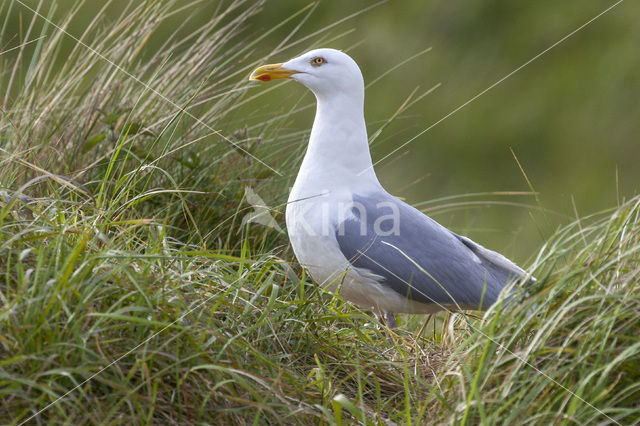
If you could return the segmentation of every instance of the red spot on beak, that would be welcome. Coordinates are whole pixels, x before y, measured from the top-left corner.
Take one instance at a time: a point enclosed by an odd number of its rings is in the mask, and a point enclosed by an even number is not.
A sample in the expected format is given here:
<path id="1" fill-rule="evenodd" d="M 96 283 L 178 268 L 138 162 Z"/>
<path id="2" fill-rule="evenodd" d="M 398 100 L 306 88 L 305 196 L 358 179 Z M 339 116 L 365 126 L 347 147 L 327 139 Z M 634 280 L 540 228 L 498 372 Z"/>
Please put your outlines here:
<path id="1" fill-rule="evenodd" d="M 256 77 L 258 80 L 266 82 L 271 80 L 271 76 L 268 74 L 261 74 L 260 76 Z"/>

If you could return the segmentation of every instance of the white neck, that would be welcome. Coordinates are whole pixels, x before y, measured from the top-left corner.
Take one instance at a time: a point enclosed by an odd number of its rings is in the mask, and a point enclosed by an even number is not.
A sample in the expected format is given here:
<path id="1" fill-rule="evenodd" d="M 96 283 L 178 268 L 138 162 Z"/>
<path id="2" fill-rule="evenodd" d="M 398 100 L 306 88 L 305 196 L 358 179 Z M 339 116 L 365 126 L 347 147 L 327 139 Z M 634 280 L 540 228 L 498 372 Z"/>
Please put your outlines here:
<path id="1" fill-rule="evenodd" d="M 300 191 L 302 185 L 312 187 L 316 189 L 337 190 L 346 185 L 353 186 L 379 186 L 377 178 L 373 169 L 368 143 L 363 107 L 364 95 L 355 97 L 334 93 L 329 97 L 317 96 L 317 110 L 306 154 L 301 166 L 294 188 Z"/>

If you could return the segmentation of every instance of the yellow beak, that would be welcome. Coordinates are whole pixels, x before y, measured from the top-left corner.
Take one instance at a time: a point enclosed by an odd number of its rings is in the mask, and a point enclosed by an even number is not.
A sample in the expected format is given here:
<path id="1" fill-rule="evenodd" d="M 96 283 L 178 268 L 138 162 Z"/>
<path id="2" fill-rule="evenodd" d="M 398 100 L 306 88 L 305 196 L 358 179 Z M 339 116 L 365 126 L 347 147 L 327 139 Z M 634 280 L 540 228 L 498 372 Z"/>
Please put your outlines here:
<path id="1" fill-rule="evenodd" d="M 292 70 L 288 69 L 282 67 L 282 63 L 277 64 L 272 64 L 261 66 L 254 70 L 249 78 L 251 80 L 257 80 L 266 82 L 271 80 L 280 79 L 286 79 L 290 78 L 294 74 L 299 73 L 299 71 Z"/>

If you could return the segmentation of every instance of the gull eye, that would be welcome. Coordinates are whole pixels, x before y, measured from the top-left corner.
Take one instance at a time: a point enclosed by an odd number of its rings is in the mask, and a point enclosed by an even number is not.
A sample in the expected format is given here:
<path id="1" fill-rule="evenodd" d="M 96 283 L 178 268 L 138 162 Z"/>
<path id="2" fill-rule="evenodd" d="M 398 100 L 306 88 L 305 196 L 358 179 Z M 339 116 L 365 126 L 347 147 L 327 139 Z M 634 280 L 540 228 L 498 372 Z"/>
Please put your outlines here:
<path id="1" fill-rule="evenodd" d="M 320 66 L 327 62 L 326 61 L 323 57 L 313 57 L 315 58 L 311 59 L 311 64 L 314 66 Z"/>

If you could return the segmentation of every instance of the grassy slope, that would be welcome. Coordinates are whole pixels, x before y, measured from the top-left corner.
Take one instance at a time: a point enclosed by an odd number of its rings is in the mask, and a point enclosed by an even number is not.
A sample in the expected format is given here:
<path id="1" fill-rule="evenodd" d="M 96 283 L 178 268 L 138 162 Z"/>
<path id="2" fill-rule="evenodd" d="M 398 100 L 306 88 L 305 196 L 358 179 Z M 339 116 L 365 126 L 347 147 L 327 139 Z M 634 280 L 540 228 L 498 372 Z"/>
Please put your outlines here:
<path id="1" fill-rule="evenodd" d="M 41 29 L 46 38 L 18 49 L 15 57 L 1 56 L 4 100 L 0 126 L 0 183 L 6 194 L 0 206 L 0 417 L 19 423 L 45 408 L 34 420 L 43 423 L 208 422 L 331 423 L 359 419 L 365 423 L 476 422 L 640 422 L 640 288 L 640 206 L 636 200 L 598 217 L 586 218 L 560 230 L 540 252 L 533 268 L 540 281 L 515 307 L 497 306 L 480 319 L 454 315 L 443 320 L 412 318 L 391 342 L 376 327 L 369 315 L 318 289 L 294 264 L 281 234 L 263 227 L 243 227 L 245 184 L 269 194 L 286 184 L 251 154 L 283 170 L 294 167 L 297 156 L 288 153 L 290 142 L 302 136 L 287 132 L 281 119 L 270 119 L 247 129 L 231 120 L 244 92 L 246 67 L 238 65 L 257 41 L 238 30 L 257 6 L 236 2 L 204 26 L 181 33 L 150 55 L 143 48 L 170 16 L 170 2 L 130 7 L 109 26 L 97 20 L 81 39 L 122 68 L 116 68 L 75 41 L 71 43 L 54 27 Z M 40 37 L 37 24 L 17 44 Z M 3 15 L 19 5 L 4 1 Z"/>

